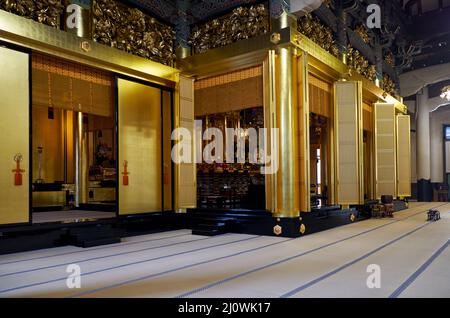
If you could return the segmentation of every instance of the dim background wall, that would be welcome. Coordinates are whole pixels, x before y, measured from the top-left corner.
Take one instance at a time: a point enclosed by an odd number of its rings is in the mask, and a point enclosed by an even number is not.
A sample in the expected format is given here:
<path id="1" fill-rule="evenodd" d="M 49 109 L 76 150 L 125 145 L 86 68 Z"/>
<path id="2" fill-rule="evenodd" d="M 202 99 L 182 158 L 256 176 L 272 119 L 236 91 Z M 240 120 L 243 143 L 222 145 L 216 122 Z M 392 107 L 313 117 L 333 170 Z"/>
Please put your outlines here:
<path id="1" fill-rule="evenodd" d="M 444 182 L 444 146 L 443 125 L 450 125 L 450 106 L 440 108 L 434 112 L 431 113 L 430 118 L 430 135 L 431 141 L 430 145 L 431 149 L 430 151 L 431 155 L 431 183 L 440 183 Z"/>
<path id="2" fill-rule="evenodd" d="M 444 160 L 444 146 L 443 125 L 450 125 L 450 105 L 445 105 L 444 101 L 439 97 L 428 99 L 426 107 L 430 113 L 430 149 L 431 181 L 435 186 L 445 181 L 444 176 L 445 176 L 444 171 L 445 167 Z M 411 177 L 413 186 L 413 193 L 417 188 L 417 134 L 416 121 L 417 105 L 415 101 L 406 101 L 405 103 L 408 107 L 408 109 L 411 114 L 411 165 L 412 173 Z"/>

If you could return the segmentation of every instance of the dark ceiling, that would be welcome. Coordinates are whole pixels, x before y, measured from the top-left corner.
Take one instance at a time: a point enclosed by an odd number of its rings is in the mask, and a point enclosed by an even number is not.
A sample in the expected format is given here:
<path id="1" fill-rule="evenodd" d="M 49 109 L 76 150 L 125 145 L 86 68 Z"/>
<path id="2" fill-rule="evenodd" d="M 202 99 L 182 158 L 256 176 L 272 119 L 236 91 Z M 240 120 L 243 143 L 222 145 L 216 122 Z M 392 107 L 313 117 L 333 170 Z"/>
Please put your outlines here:
<path id="1" fill-rule="evenodd" d="M 421 49 L 419 53 L 414 56 L 414 61 L 410 69 L 415 69 L 450 62 L 450 7 L 445 7 L 445 8 L 424 13 L 420 15 L 413 15 L 410 27 L 410 32 L 414 40 L 420 45 Z"/>
<path id="2" fill-rule="evenodd" d="M 450 0 L 332 0 L 334 8 L 341 1 L 347 6 L 349 2 L 371 3 L 378 2 L 382 8 L 392 1 L 402 10 L 401 14 L 395 13 L 388 16 L 382 12 L 389 25 L 400 25 L 405 27 L 397 38 L 396 56 L 399 61 L 406 60 L 406 64 L 398 72 L 403 72 L 434 65 L 450 62 Z M 181 15 L 191 25 L 205 21 L 226 13 L 238 6 L 264 2 L 260 0 L 123 0 L 170 24 L 176 24 Z"/>
<path id="3" fill-rule="evenodd" d="M 131 3 L 149 13 L 166 22 L 174 24 L 179 14 L 187 13 L 187 17 L 191 24 L 197 23 L 225 13 L 239 6 L 252 4 L 262 2 L 261 0 L 125 0 L 124 2 Z"/>

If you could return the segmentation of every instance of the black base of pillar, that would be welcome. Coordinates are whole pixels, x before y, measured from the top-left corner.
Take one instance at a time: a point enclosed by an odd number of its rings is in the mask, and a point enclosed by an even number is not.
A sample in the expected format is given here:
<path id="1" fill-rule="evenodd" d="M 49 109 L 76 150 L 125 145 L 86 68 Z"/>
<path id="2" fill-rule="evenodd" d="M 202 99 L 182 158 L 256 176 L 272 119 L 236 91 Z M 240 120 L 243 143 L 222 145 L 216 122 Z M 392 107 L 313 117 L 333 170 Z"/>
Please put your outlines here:
<path id="1" fill-rule="evenodd" d="M 418 194 L 418 187 L 417 183 L 412 183 L 411 186 L 411 198 L 409 199 L 416 200 L 418 199 L 417 192 Z"/>
<path id="2" fill-rule="evenodd" d="M 417 187 L 417 198 L 419 202 L 432 202 L 433 200 L 433 194 L 432 185 L 430 180 L 420 179 L 422 180 L 418 180 Z"/>
<path id="3" fill-rule="evenodd" d="M 269 216 L 253 220 L 249 218 L 240 220 L 236 226 L 229 231 L 233 233 L 254 234 L 254 235 L 273 236 L 295 238 L 331 229 L 365 219 L 364 217 L 360 217 L 359 212 L 355 209 L 342 209 L 338 208 L 337 210 L 323 211 L 317 211 L 306 213 L 301 213 L 300 217 L 292 218 L 278 218 Z M 275 232 L 278 228 L 279 232 Z"/>

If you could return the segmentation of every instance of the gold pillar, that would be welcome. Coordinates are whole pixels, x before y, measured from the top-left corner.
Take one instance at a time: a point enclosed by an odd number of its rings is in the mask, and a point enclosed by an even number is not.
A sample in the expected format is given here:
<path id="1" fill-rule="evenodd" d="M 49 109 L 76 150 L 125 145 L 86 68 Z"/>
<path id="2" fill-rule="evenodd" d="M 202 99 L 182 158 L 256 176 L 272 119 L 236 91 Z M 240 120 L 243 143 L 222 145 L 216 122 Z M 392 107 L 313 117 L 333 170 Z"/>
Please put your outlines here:
<path id="1" fill-rule="evenodd" d="M 277 126 L 279 129 L 279 169 L 277 175 L 277 207 L 275 213 L 276 217 L 298 217 L 300 214 L 299 197 L 298 158 L 298 144 L 292 141 L 298 133 L 297 90 L 297 59 L 295 55 L 295 48 L 278 48 L 275 66 L 276 80 L 276 100 Z"/>
<path id="2" fill-rule="evenodd" d="M 310 212 L 311 208 L 310 199 L 310 139 L 310 122 L 309 118 L 310 114 L 309 103 L 309 85 L 308 81 L 309 77 L 308 66 L 308 55 L 304 51 L 298 59 L 298 89 L 299 95 L 298 110 L 299 125 L 298 138 L 299 152 L 298 160 L 299 164 L 300 190 L 300 208 L 302 212 Z"/>
<path id="3" fill-rule="evenodd" d="M 276 55 L 274 50 L 269 50 L 268 54 L 264 62 L 263 67 L 264 103 L 264 116 L 265 128 L 267 129 L 266 146 L 267 149 L 272 149 L 272 137 L 271 129 L 277 127 L 276 120 L 277 116 L 276 109 L 276 95 L 275 91 L 276 77 L 275 67 L 276 61 Z M 266 201 L 266 209 L 274 214 L 277 209 L 277 188 L 276 175 L 272 174 L 265 175 Z M 270 153 L 271 156 L 278 155 Z"/>
<path id="4" fill-rule="evenodd" d="M 75 118 L 76 123 L 74 124 L 75 130 L 75 182 L 76 186 L 75 205 L 77 207 L 88 202 L 88 152 L 87 135 L 87 131 L 84 126 L 83 119 L 83 113 L 77 112 Z"/>

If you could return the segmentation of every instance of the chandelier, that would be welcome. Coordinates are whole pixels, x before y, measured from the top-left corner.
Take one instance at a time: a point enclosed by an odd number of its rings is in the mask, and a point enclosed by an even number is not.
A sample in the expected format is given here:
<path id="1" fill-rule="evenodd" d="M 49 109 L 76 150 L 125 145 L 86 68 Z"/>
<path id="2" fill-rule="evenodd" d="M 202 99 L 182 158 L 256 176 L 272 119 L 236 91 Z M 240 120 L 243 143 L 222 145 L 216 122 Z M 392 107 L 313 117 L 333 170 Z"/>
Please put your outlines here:
<path id="1" fill-rule="evenodd" d="M 442 90 L 442 92 L 440 96 L 443 99 L 448 99 L 446 100 L 450 101 L 450 85 L 445 87 Z"/>

